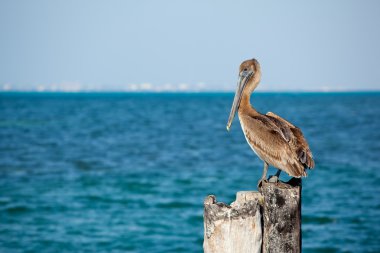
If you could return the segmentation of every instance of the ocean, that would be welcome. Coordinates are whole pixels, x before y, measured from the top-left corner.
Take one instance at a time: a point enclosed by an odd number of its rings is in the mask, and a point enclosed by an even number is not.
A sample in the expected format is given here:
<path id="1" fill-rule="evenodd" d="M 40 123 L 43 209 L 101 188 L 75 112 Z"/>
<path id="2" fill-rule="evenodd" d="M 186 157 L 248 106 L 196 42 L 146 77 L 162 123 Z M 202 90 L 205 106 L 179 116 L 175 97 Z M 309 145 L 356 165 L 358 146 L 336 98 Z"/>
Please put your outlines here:
<path id="1" fill-rule="evenodd" d="M 232 93 L 39 93 L 0 93 L 0 252 L 202 252 L 203 234 L 203 199 L 210 194 L 216 195 L 219 202 L 232 203 L 238 190 L 255 190 L 264 166 L 246 143 L 236 116 L 229 133 L 225 129 L 233 97 Z M 299 126 L 308 140 L 317 165 L 303 181 L 302 220 L 303 252 L 380 252 L 380 92 L 370 93 L 255 93 L 250 102 L 262 113 L 272 111 Z M 281 180 L 290 179 L 282 172 Z M 269 174 L 274 174 L 276 170 L 270 167 Z"/>

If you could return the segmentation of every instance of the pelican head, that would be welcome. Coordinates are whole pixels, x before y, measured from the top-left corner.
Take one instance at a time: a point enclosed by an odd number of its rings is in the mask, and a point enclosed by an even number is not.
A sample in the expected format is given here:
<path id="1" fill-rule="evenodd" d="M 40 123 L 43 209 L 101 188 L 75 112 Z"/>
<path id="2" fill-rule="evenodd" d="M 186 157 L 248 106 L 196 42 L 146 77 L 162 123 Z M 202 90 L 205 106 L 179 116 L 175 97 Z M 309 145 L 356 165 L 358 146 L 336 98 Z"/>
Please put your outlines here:
<path id="1" fill-rule="evenodd" d="M 235 115 L 240 106 L 241 100 L 243 96 L 248 96 L 248 101 L 250 95 L 257 86 L 260 80 L 261 76 L 260 65 L 256 59 L 250 59 L 252 60 L 247 60 L 241 63 L 239 70 L 239 74 L 238 78 L 237 87 L 230 114 L 227 125 L 228 132 L 230 128 Z"/>

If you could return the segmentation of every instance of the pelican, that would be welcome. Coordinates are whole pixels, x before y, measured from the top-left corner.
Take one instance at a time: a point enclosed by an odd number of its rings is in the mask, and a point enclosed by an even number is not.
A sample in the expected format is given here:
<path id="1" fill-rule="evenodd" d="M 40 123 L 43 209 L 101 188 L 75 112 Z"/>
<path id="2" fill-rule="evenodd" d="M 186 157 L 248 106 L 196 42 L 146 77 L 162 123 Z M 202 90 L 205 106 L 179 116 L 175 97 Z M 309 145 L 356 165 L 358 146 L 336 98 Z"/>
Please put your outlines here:
<path id="1" fill-rule="evenodd" d="M 275 175 L 271 177 L 270 182 L 277 182 L 280 175 L 281 171 L 285 171 L 288 175 L 298 178 L 307 176 L 306 169 L 310 169 L 314 168 L 314 160 L 309 146 L 300 129 L 288 121 L 273 113 L 269 112 L 263 115 L 250 105 L 250 96 L 260 82 L 261 76 L 261 70 L 259 62 L 255 59 L 243 61 L 240 66 L 237 87 L 227 125 L 227 130 L 229 131 L 237 110 L 241 126 L 245 136 L 246 140 L 251 148 L 264 163 L 264 167 L 262 176 L 258 184 L 258 188 L 260 188 L 267 175 L 268 167 L 270 165 L 278 169 Z"/>

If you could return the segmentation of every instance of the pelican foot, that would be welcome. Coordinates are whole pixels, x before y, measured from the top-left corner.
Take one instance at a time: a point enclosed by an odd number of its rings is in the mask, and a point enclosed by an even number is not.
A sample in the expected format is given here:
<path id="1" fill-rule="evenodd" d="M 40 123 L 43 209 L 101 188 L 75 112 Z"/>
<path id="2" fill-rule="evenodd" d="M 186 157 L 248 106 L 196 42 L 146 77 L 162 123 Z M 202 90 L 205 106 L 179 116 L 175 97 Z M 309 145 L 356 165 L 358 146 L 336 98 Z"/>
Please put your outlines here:
<path id="1" fill-rule="evenodd" d="M 275 175 L 269 177 L 269 182 L 272 183 L 278 183 L 279 181 L 279 177 Z"/>

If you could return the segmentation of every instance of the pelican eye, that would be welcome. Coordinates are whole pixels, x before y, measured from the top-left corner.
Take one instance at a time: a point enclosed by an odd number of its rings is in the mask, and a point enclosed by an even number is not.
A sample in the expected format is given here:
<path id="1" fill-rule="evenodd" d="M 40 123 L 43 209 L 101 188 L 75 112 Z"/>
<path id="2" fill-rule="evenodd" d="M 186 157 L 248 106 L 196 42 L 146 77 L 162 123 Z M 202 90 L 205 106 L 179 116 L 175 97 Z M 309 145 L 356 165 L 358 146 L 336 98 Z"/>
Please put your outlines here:
<path id="1" fill-rule="evenodd" d="M 253 73 L 251 72 L 250 72 L 249 68 L 245 68 L 241 71 L 241 75 L 245 77 L 247 77 L 251 75 Z"/>

